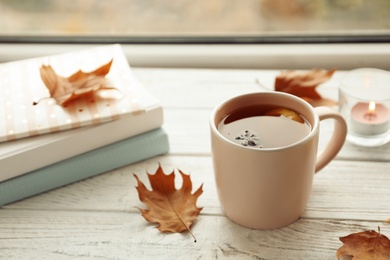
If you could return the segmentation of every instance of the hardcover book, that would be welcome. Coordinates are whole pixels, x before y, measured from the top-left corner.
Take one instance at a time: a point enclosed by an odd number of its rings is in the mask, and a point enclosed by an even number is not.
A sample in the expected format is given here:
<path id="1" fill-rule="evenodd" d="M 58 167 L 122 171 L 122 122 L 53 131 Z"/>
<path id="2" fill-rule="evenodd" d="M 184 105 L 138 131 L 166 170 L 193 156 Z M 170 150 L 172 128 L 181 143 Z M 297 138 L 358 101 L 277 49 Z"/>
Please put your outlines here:
<path id="1" fill-rule="evenodd" d="M 13 202 L 75 182 L 133 163 L 165 153 L 169 151 L 169 144 L 167 134 L 160 128 L 131 137 L 123 140 L 82 154 L 13 178 L 0 182 L 0 206 Z"/>

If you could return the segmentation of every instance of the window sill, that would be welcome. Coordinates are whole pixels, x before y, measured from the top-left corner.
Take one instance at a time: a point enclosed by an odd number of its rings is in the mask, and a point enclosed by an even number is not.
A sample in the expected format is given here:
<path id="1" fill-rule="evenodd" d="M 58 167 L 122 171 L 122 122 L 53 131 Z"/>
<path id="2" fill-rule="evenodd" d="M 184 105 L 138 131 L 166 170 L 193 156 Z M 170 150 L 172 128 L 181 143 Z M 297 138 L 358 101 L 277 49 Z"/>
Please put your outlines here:
<path id="1" fill-rule="evenodd" d="M 322 68 L 351 69 L 365 67 L 372 67 L 390 70 L 390 43 L 367 44 L 261 44 L 257 45 L 251 44 L 228 45 L 218 44 L 153 44 L 149 45 L 143 44 L 122 44 L 123 48 L 130 64 L 134 67 L 159 67 L 214 68 L 261 69 L 301 69 Z M 2 43 L 0 47 L 0 62 L 5 62 L 72 51 L 98 46 L 94 44 L 20 44 Z"/>

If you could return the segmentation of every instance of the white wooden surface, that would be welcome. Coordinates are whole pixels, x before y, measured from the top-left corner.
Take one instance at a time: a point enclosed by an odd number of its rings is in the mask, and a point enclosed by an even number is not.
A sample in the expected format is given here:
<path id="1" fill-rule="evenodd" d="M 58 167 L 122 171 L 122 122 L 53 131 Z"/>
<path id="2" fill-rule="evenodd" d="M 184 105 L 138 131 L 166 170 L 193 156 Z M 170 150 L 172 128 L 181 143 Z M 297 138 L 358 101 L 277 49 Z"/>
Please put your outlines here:
<path id="1" fill-rule="evenodd" d="M 383 222 L 390 217 L 390 144 L 375 148 L 365 148 L 346 143 L 336 159 L 315 176 L 312 194 L 305 213 L 298 221 L 284 228 L 273 230 L 252 230 L 233 223 L 223 215 L 217 197 L 211 162 L 208 121 L 212 108 L 225 99 L 237 94 L 273 88 L 273 78 L 279 71 L 170 69 L 134 69 L 135 76 L 160 99 L 165 109 L 165 119 L 164 128 L 169 135 L 171 150 L 169 154 L 141 162 L 5 206 L 0 208 L 0 259 L 336 259 L 336 251 L 342 244 L 338 237 L 380 226 L 382 233 L 390 236 L 390 224 Z M 153 225 L 146 222 L 135 207 L 143 207 L 135 189 L 134 172 L 148 185 L 146 172 L 154 172 L 159 162 L 167 173 L 178 168 L 190 174 L 195 188 L 204 183 L 204 192 L 198 200 L 198 207 L 205 207 L 191 229 L 197 239 L 196 244 L 189 233 L 172 234 L 160 233 Z M 319 88 L 326 97 L 337 98 L 337 87 L 341 72 Z M 324 146 L 332 130 L 330 122 L 323 122 L 320 149 Z M 182 181 L 177 175 L 177 186 Z M 256 81 L 261 81 L 262 87 Z"/>

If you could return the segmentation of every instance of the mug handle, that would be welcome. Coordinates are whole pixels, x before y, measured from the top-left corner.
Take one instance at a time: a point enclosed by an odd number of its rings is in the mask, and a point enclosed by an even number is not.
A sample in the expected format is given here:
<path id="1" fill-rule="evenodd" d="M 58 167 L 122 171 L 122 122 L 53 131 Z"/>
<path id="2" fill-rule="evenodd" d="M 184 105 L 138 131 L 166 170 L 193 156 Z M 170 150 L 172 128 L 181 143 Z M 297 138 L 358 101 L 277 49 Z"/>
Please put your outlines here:
<path id="1" fill-rule="evenodd" d="M 315 168 L 315 174 L 319 171 L 329 163 L 337 154 L 341 149 L 345 141 L 347 133 L 347 125 L 345 120 L 341 114 L 335 111 L 329 107 L 322 106 L 314 108 L 317 113 L 319 117 L 320 121 L 327 119 L 334 119 L 335 122 L 333 134 L 330 140 L 323 151 L 317 156 L 317 160 Z"/>

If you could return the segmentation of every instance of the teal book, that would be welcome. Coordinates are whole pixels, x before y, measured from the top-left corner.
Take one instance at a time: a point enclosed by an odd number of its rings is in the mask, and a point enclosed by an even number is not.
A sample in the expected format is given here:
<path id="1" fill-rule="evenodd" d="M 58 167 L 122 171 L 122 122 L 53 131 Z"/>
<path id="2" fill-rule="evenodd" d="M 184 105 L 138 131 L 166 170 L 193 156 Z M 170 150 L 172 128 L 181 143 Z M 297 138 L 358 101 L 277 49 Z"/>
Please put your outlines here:
<path id="1" fill-rule="evenodd" d="M 0 206 L 32 196 L 75 182 L 118 168 L 149 158 L 169 152 L 169 145 L 168 136 L 161 127 L 157 129 L 147 132 L 82 154 L 33 171 L 5 181 L 0 182 Z"/>

